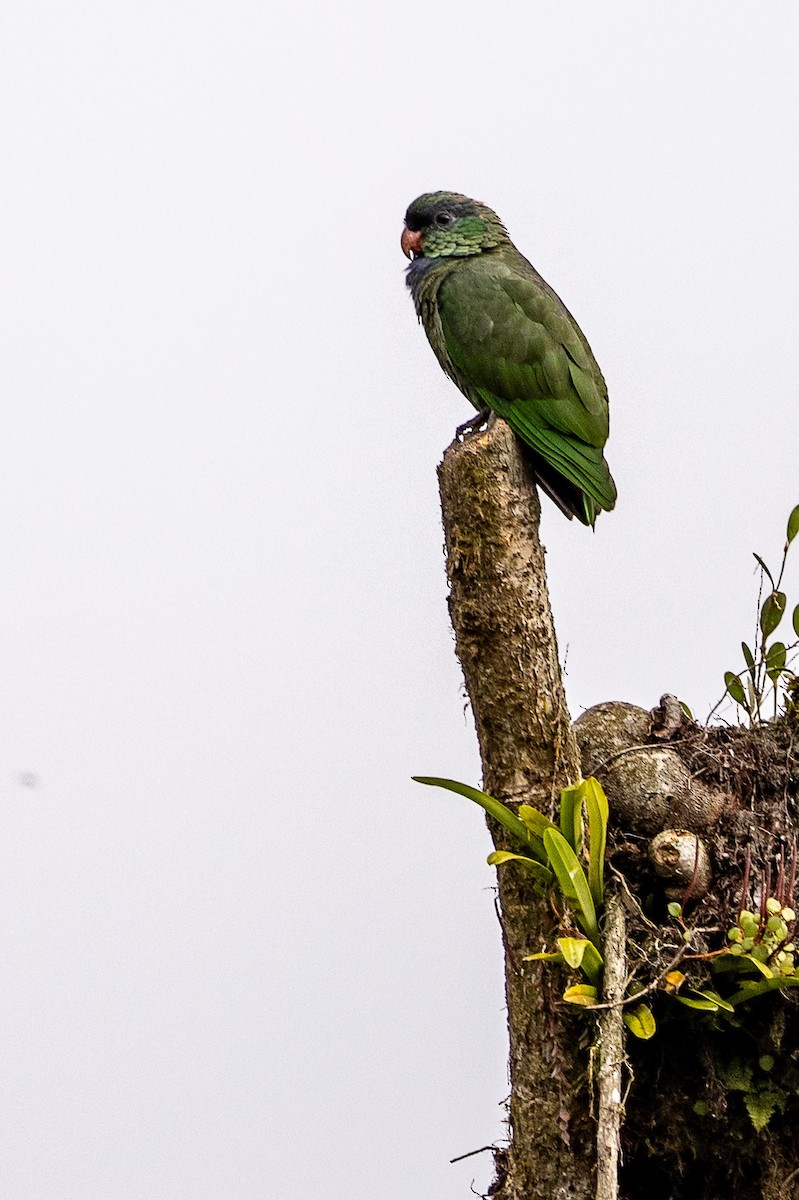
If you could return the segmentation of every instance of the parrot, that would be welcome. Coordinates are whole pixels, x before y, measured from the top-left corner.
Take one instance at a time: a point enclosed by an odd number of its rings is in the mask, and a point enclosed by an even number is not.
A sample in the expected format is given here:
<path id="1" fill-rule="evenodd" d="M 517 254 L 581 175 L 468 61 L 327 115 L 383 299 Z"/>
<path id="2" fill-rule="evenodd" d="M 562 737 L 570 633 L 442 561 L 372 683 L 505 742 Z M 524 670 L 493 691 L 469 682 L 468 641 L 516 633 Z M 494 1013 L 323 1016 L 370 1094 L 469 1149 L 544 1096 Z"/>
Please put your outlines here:
<path id="1" fill-rule="evenodd" d="M 618 494 L 602 451 L 610 431 L 607 386 L 585 336 L 557 294 L 516 248 L 498 215 L 484 204 L 456 192 L 440 191 L 421 195 L 407 208 L 400 248 L 410 260 L 406 277 L 417 315 L 440 366 L 481 415 L 460 429 L 479 428 L 493 414 L 506 421 L 523 444 L 539 485 L 570 520 L 574 517 L 593 529 L 599 511 L 612 511 Z"/>

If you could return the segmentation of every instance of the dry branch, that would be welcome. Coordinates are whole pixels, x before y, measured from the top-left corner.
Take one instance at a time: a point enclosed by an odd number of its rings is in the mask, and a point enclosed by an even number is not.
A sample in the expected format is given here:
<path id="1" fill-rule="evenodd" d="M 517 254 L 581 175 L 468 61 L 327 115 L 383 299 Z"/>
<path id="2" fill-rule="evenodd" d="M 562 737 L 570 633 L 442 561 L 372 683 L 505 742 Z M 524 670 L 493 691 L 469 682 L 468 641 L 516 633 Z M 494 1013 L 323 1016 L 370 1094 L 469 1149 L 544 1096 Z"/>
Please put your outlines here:
<path id="1" fill-rule="evenodd" d="M 450 592 L 450 612 L 479 740 L 485 790 L 506 803 L 527 802 L 549 812 L 560 788 L 580 778 L 580 760 L 565 701 L 538 529 L 540 508 L 535 485 L 514 437 L 503 422 L 495 422 L 486 431 L 450 445 L 439 470 Z M 554 933 L 552 913 L 525 876 L 512 867 L 499 872 L 499 892 L 505 950 L 511 1086 L 510 1115 L 511 1145 L 498 1159 L 494 1195 L 504 1200 L 589 1200 L 595 1189 L 595 1126 L 589 1115 L 587 1072 L 588 1023 L 582 1013 L 573 1014 L 557 1004 L 561 981 L 552 969 L 523 962 L 524 955 L 538 951 Z M 497 847 L 505 846 L 500 829 L 491 828 Z"/>

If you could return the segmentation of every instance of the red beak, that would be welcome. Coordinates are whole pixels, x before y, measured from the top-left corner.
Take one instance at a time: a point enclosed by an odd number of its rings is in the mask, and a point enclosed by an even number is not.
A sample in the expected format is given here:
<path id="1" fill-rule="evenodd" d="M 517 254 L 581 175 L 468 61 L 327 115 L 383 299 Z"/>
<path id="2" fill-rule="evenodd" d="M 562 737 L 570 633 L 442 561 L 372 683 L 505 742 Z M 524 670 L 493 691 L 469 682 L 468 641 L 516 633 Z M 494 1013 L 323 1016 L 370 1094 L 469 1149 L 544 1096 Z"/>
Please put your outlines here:
<path id="1" fill-rule="evenodd" d="M 403 229 L 401 240 L 401 247 L 404 254 L 408 259 L 422 254 L 422 235 L 420 231 L 411 231 L 407 227 Z"/>

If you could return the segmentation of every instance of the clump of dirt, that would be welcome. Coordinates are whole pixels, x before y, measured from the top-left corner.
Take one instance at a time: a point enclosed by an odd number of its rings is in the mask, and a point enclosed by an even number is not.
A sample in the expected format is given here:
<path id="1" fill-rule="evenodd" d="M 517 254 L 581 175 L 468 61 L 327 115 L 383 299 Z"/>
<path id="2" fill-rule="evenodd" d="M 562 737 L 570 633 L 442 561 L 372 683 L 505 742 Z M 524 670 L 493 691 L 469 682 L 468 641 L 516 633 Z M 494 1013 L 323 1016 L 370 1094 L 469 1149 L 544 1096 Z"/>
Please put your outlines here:
<path id="1" fill-rule="evenodd" d="M 759 997 L 728 1012 L 707 1013 L 686 1008 L 657 992 L 648 997 L 659 1021 L 656 1036 L 648 1043 L 629 1038 L 627 1048 L 633 1083 L 626 1108 L 622 1194 L 631 1200 L 645 1194 L 655 1200 L 717 1200 L 718 1195 L 734 1195 L 739 1200 L 782 1196 L 781 1183 L 796 1168 L 794 1132 L 799 1115 L 799 987 Z M 713 883 L 707 895 L 694 903 L 686 893 L 681 922 L 668 914 L 662 888 L 648 860 L 648 837 L 617 826 L 610 831 L 609 860 L 623 874 L 633 900 L 628 942 L 630 967 L 644 987 L 676 961 L 686 980 L 682 990 L 723 987 L 711 971 L 715 953 L 728 945 L 727 934 L 743 906 L 758 911 L 770 894 L 797 908 L 794 874 L 799 833 L 799 722 L 790 715 L 755 728 L 701 727 L 685 720 L 665 741 L 696 780 L 713 792 L 723 792 L 727 799 L 718 821 L 701 835 L 713 859 Z M 683 957 L 682 926 L 696 930 Z M 663 1122 L 660 1098 L 668 1095 L 669 1121 Z M 663 745 L 665 740 L 654 732 L 649 736 Z"/>

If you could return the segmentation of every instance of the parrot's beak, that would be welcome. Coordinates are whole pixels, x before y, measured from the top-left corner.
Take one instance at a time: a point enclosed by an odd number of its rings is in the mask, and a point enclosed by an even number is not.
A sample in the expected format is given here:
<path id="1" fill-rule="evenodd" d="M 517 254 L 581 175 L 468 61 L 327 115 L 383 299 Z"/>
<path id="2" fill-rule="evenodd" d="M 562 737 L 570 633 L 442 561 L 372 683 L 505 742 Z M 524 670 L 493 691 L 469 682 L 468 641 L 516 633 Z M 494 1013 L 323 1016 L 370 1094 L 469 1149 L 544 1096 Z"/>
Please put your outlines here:
<path id="1" fill-rule="evenodd" d="M 420 231 L 411 231 L 407 227 L 403 229 L 401 240 L 401 247 L 404 254 L 407 258 L 414 258 L 422 254 L 422 235 Z"/>

